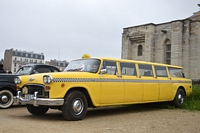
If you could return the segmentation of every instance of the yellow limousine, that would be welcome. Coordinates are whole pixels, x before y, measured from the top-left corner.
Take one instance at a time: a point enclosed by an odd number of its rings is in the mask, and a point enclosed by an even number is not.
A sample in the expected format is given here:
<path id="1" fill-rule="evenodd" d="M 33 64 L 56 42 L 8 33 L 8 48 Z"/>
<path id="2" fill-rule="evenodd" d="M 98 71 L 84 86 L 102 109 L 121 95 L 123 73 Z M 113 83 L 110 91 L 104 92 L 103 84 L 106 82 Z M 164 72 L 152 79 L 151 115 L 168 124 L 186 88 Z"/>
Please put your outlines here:
<path id="1" fill-rule="evenodd" d="M 185 78 L 182 67 L 170 65 L 148 62 L 130 60 L 107 58 L 99 58 L 92 57 L 88 58 L 84 58 L 71 61 L 63 72 L 55 73 L 47 73 L 24 76 L 19 76 L 14 79 L 18 90 L 17 95 L 14 99 L 15 103 L 22 104 L 26 104 L 27 109 L 31 114 L 36 115 L 45 114 L 49 108 L 54 109 L 58 109 L 62 111 L 63 117 L 67 120 L 80 120 L 84 118 L 87 112 L 88 107 L 96 107 L 116 105 L 145 103 L 171 101 L 175 107 L 180 107 L 184 102 L 185 98 L 191 94 L 192 90 L 192 80 Z"/>

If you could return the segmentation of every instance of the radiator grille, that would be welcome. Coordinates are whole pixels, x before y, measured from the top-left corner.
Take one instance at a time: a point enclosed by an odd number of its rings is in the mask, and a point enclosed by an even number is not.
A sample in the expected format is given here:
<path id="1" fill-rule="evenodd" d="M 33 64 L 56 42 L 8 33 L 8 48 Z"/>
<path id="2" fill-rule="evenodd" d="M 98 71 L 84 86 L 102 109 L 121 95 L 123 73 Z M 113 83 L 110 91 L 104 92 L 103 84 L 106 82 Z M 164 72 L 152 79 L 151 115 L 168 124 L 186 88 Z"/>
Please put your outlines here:
<path id="1" fill-rule="evenodd" d="M 24 91 L 22 91 L 24 87 L 26 87 L 28 90 L 27 94 L 29 94 L 33 95 L 35 91 L 36 92 L 37 90 L 38 94 L 38 98 L 48 98 L 49 96 L 49 92 L 47 91 L 45 91 L 45 86 L 41 85 L 34 85 L 30 84 L 32 85 L 27 85 L 23 87 L 21 90 L 22 92 Z M 22 93 L 22 95 L 26 95 L 24 94 Z"/>

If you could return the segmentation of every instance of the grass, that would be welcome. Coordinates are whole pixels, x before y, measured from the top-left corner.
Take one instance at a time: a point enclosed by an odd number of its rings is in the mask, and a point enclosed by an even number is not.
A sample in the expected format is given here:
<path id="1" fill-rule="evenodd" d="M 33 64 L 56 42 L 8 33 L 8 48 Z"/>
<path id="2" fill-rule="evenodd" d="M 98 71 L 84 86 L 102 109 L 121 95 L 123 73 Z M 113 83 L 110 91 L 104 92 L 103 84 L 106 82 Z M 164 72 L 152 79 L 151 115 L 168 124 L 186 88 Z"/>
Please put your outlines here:
<path id="1" fill-rule="evenodd" d="M 183 109 L 192 110 L 196 110 L 200 111 L 200 86 L 196 85 L 193 85 L 193 89 L 192 87 L 193 91 L 192 89 L 192 94 L 186 98 L 185 103 L 180 107 Z"/>

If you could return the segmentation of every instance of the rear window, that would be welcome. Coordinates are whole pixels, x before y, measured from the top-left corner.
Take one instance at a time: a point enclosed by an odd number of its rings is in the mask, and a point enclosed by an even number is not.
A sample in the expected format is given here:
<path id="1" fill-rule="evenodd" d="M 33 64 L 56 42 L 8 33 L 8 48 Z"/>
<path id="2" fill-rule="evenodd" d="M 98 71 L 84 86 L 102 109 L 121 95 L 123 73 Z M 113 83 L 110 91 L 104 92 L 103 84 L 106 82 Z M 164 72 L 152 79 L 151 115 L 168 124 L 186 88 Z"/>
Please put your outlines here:
<path id="1" fill-rule="evenodd" d="M 169 67 L 168 69 L 171 77 L 179 77 L 184 78 L 185 77 L 181 68 L 171 68 Z"/>

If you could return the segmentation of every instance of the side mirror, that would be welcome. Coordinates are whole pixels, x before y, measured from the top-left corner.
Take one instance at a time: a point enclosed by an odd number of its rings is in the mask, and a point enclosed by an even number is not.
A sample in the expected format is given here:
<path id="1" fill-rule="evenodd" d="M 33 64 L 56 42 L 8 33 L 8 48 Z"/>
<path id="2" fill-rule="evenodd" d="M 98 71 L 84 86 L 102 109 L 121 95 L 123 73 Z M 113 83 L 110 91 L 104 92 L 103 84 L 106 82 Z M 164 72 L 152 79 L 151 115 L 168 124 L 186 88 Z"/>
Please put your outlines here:
<path id="1" fill-rule="evenodd" d="M 105 69 L 101 69 L 100 73 L 103 74 L 107 73 L 107 70 Z"/>

